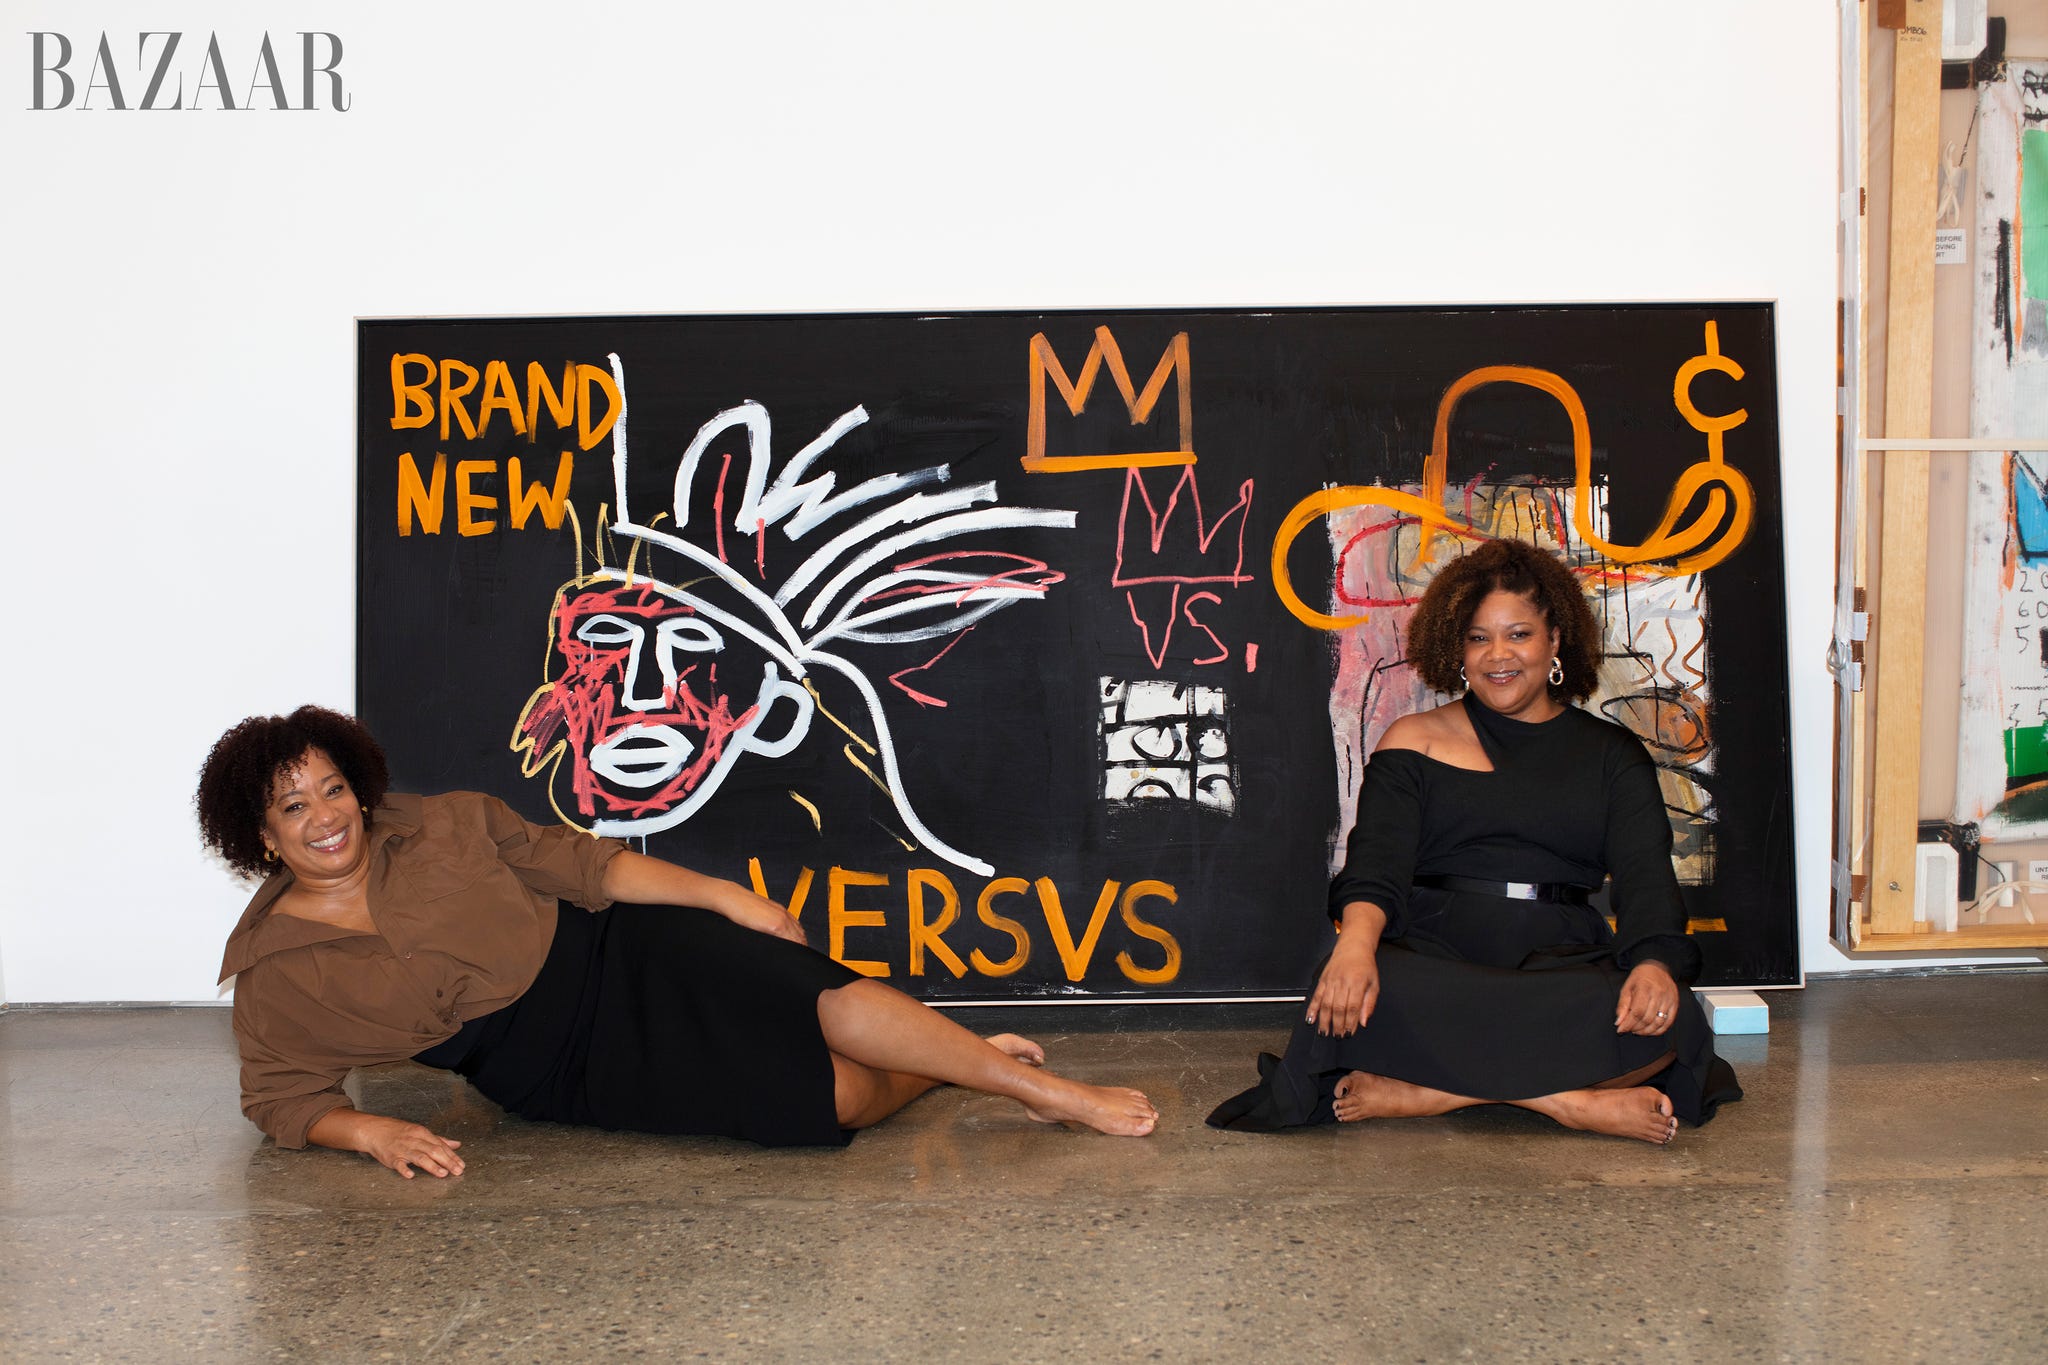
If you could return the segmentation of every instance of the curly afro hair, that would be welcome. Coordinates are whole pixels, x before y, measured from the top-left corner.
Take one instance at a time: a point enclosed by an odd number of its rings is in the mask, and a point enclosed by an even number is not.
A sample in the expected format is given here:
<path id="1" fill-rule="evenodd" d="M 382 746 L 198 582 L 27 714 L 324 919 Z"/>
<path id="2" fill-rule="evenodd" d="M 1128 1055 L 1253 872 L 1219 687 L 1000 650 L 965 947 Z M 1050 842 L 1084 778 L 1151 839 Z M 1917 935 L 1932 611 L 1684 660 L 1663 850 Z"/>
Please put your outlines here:
<path id="1" fill-rule="evenodd" d="M 273 868 L 266 865 L 262 834 L 265 812 L 278 778 L 291 770 L 310 749 L 320 749 L 334 761 L 363 808 L 366 822 L 389 788 L 389 773 L 384 751 L 367 729 L 351 716 L 308 704 L 285 716 L 252 716 L 231 727 L 214 745 L 203 765 L 194 802 L 204 843 L 241 874 L 260 878 Z"/>
<path id="2" fill-rule="evenodd" d="M 1577 702 L 1590 695 L 1597 685 L 1602 649 L 1602 633 L 1576 577 L 1556 556 L 1518 539 L 1494 539 L 1481 544 L 1438 572 L 1429 583 L 1408 627 L 1406 655 L 1428 687 L 1452 695 L 1465 689 L 1461 673 L 1464 634 L 1483 599 L 1495 591 L 1508 591 L 1529 599 L 1558 633 L 1558 655 L 1563 671 L 1563 683 L 1548 686 L 1552 698 Z"/>

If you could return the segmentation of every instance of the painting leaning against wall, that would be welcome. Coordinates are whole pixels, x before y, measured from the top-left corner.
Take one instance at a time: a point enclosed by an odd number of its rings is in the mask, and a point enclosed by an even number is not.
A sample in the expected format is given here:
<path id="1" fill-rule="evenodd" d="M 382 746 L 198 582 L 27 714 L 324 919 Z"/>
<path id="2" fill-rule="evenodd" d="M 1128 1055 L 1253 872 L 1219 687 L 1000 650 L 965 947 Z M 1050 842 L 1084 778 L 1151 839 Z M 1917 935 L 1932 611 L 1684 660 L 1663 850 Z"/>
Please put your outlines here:
<path id="1" fill-rule="evenodd" d="M 1515 535 L 1555 552 L 1581 579 L 1604 624 L 1606 663 L 1589 708 L 1640 735 L 1658 763 L 1685 903 L 1713 985 L 1796 981 L 1772 307 L 1766 303 L 1568 307 L 381 320 L 359 326 L 360 597 L 358 710 L 386 741 L 401 790 L 487 790 L 533 819 L 620 838 L 785 901 L 823 952 L 934 1000 L 1207 998 L 1296 994 L 1331 930 L 1322 911 L 1335 849 L 1352 822 L 1361 762 L 1388 720 L 1428 702 L 1401 659 L 1406 619 L 1431 575 L 1475 542 Z"/>
<path id="2" fill-rule="evenodd" d="M 1706 413 L 1693 401 L 1693 382 L 1709 371 L 1740 382 L 1742 365 L 1721 352 L 1717 326 L 1706 323 L 1700 352 L 1679 366 L 1672 383 L 1673 406 L 1704 439 L 1699 458 L 1679 475 L 1659 527 L 1640 545 L 1620 545 L 1609 539 L 1606 483 L 1592 474 L 1590 419 L 1571 384 L 1551 372 L 1516 366 L 1484 367 L 1452 384 L 1441 403 L 1422 482 L 1397 489 L 1361 488 L 1305 499 L 1303 511 L 1323 518 L 1333 565 L 1330 614 L 1301 607 L 1297 614 L 1330 628 L 1333 674 L 1329 711 L 1338 762 L 1341 819 L 1329 849 L 1333 872 L 1343 859 L 1343 833 L 1353 820 L 1366 762 L 1388 724 L 1437 700 L 1404 661 L 1407 623 L 1434 573 L 1478 540 L 1513 537 L 1550 549 L 1574 569 L 1592 602 L 1607 646 L 1599 683 L 1585 706 L 1636 733 L 1654 758 L 1673 830 L 1673 865 L 1683 885 L 1710 886 L 1716 877 L 1713 702 L 1707 663 L 1708 624 L 1703 572 L 1742 544 L 1754 513 L 1754 494 L 1745 476 L 1724 460 L 1724 436 L 1749 420 L 1746 409 Z M 1490 469 L 1453 490 L 1445 478 L 1451 427 L 1461 396 L 1490 383 L 1543 391 L 1565 409 L 1573 429 L 1571 477 L 1543 477 Z M 1724 922 L 1710 919 L 1695 928 L 1724 931 Z"/>
<path id="3" fill-rule="evenodd" d="M 1969 455 L 1964 665 L 1955 820 L 1979 823 L 1986 838 L 2024 839 L 2048 836 L 2048 452 L 1984 450 Z M 1991 439 L 2048 436 L 2048 64 L 2011 63 L 2002 78 L 1979 87 L 1972 301 L 1972 435 Z"/>

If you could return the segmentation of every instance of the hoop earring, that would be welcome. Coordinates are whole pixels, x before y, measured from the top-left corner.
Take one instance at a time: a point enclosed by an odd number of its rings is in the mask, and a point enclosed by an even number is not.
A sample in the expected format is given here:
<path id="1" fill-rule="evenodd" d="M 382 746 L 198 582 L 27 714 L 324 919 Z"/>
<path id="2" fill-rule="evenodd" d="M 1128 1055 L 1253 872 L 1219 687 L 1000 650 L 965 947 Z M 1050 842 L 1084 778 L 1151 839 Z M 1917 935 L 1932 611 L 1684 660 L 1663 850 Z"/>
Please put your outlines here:
<path id="1" fill-rule="evenodd" d="M 1554 656 L 1547 678 L 1548 683 L 1553 687 L 1561 686 L 1564 681 L 1564 674 L 1559 656 Z"/>
<path id="2" fill-rule="evenodd" d="M 266 848 L 263 855 L 264 862 L 275 864 L 278 860 L 278 855 L 274 848 Z"/>
<path id="3" fill-rule="evenodd" d="M 1469 682 L 1467 678 L 1465 669 L 1461 664 L 1459 671 L 1460 683 L 1464 686 L 1469 686 Z"/>

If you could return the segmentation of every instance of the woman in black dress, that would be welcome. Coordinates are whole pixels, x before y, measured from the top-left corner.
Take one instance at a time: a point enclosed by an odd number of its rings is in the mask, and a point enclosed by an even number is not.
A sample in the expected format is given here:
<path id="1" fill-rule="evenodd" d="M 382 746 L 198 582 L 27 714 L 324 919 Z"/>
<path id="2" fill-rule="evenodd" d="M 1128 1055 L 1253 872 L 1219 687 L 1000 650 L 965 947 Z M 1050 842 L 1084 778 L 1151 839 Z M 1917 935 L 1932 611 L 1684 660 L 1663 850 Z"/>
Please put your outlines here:
<path id="1" fill-rule="evenodd" d="M 1518 540 L 1483 544 L 1435 575 L 1409 626 L 1407 656 L 1427 685 L 1464 698 L 1396 721 L 1381 738 L 1366 770 L 1346 859 L 1329 899 L 1340 932 L 1284 1058 L 1261 1058 L 1262 1082 L 1216 1109 L 1211 1125 L 1264 1131 L 1307 1123 L 1440 1114 L 1488 1102 L 1534 1109 L 1569 1127 L 1664 1144 L 1682 1119 L 1697 1126 L 1740 1092 L 1689 989 L 1700 963 L 1670 860 L 1672 834 L 1653 761 L 1633 734 L 1568 704 L 1593 692 L 1600 658 L 1600 631 L 1573 576 L 1556 558 Z M 1586 899 L 1611 875 L 1614 930 Z"/>
<path id="2" fill-rule="evenodd" d="M 498 1104 L 525 1117 L 640 1131 L 729 1135 L 767 1144 L 840 1143 L 942 1082 L 1016 1098 L 1032 1118 L 1140 1137 L 1154 1128 L 1158 1113 L 1139 1091 L 1082 1084 L 1044 1070 L 1042 1048 L 1012 1034 L 983 1040 L 913 999 L 815 952 L 785 908 L 750 890 L 564 827 L 530 825 L 498 799 L 471 792 L 422 797 L 388 794 L 384 754 L 360 723 L 334 712 L 305 706 L 288 716 L 251 717 L 224 734 L 207 759 L 196 800 L 204 839 L 236 870 L 265 878 L 229 939 L 221 975 L 237 978 L 233 1026 L 241 1055 L 243 1111 L 283 1147 L 325 1146 L 363 1152 L 400 1174 L 460 1175 L 459 1143 L 416 1123 L 356 1110 L 342 1087 L 351 1069 L 410 1058 L 462 1074 Z"/>

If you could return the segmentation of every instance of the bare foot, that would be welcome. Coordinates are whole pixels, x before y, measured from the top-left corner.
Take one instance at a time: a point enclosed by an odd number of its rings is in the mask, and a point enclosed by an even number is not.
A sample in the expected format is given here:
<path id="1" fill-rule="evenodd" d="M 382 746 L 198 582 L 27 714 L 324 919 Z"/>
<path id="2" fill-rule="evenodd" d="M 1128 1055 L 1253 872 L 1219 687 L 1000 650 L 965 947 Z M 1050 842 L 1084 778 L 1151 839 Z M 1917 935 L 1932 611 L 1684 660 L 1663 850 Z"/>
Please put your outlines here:
<path id="1" fill-rule="evenodd" d="M 1669 1098 L 1652 1087 L 1637 1087 L 1623 1090 L 1581 1090 L 1545 1097 L 1545 1106 L 1540 1110 L 1570 1128 L 1645 1141 L 1659 1146 L 1670 1142 L 1678 1127 Z"/>
<path id="2" fill-rule="evenodd" d="M 1439 1115 L 1476 1104 L 1480 1101 L 1361 1071 L 1354 1071 L 1341 1079 L 1334 1088 L 1334 1111 L 1339 1122 L 1354 1122 L 1377 1117 L 1415 1117 Z"/>
<path id="3" fill-rule="evenodd" d="M 1046 1058 L 1042 1046 L 1033 1041 L 1014 1034 L 1004 1033 L 985 1038 L 989 1044 L 1013 1059 L 1032 1067 L 1042 1067 Z"/>
<path id="4" fill-rule="evenodd" d="M 1134 1089 L 1088 1085 L 1043 1072 L 1044 1098 L 1037 1103 L 1024 1105 L 1027 1116 L 1041 1123 L 1077 1122 L 1104 1134 L 1124 1136 L 1145 1136 L 1152 1132 L 1158 1120 L 1158 1112 L 1144 1094 Z"/>
<path id="5" fill-rule="evenodd" d="M 1341 1079 L 1334 1088 L 1334 1112 L 1339 1122 L 1356 1122 L 1383 1115 L 1383 1110 L 1373 1103 L 1380 1078 L 1365 1072 L 1354 1071 Z"/>

